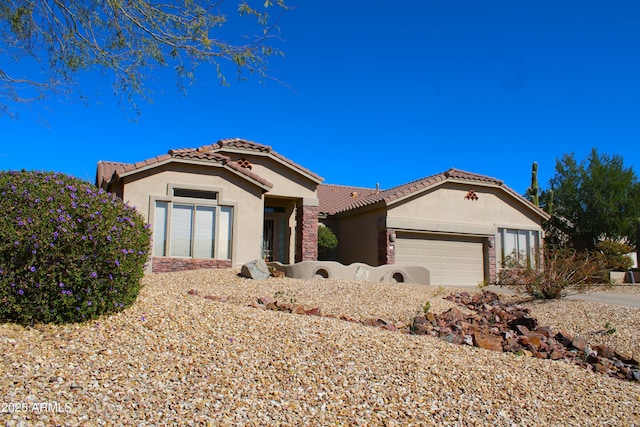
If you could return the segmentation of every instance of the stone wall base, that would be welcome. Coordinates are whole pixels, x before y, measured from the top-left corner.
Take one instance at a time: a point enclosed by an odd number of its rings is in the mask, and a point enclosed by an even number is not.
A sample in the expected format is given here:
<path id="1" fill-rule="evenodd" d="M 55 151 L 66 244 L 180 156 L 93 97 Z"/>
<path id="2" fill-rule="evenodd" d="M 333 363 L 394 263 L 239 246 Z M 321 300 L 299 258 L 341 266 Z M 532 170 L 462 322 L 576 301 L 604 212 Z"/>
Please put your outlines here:
<path id="1" fill-rule="evenodd" d="M 155 257 L 152 260 L 152 272 L 156 273 L 180 271 L 190 270 L 205 269 L 230 268 L 232 267 L 231 260 L 200 259 L 186 258 Z"/>

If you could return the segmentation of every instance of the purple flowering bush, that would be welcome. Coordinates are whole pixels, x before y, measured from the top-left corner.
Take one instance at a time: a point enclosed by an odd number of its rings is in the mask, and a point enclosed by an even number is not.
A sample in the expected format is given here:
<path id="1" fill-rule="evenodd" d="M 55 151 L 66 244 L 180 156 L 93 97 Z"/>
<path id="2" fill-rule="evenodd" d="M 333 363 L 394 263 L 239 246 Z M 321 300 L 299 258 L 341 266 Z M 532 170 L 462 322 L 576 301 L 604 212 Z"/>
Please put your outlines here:
<path id="1" fill-rule="evenodd" d="M 23 324 L 77 322 L 86 321 L 101 315 L 122 311 L 135 301 L 139 292 L 143 269 L 149 255 L 151 232 L 140 214 L 117 197 L 86 182 L 60 173 L 0 171 L 0 211 L 4 216 L 0 222 L 0 320 Z"/>

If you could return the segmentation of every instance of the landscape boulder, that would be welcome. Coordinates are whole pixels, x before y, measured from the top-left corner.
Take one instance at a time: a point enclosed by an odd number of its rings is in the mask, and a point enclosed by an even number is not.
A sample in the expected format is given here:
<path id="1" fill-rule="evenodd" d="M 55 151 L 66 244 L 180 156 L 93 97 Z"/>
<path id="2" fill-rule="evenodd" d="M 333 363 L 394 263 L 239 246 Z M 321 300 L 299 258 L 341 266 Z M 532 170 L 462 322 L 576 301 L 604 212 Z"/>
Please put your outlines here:
<path id="1" fill-rule="evenodd" d="M 261 259 L 257 259 L 244 264 L 241 268 L 241 276 L 249 278 L 256 280 L 264 280 L 268 279 L 271 275 L 270 271 L 265 261 Z"/>

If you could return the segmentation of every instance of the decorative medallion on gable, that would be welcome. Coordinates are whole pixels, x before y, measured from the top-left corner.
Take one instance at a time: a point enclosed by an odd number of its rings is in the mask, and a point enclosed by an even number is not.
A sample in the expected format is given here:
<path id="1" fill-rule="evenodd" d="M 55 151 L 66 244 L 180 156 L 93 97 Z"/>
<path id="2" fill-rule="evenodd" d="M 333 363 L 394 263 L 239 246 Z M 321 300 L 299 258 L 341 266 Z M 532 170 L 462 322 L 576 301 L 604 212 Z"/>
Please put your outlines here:
<path id="1" fill-rule="evenodd" d="M 237 164 L 241 167 L 250 170 L 252 169 L 252 164 L 246 159 L 242 158 L 237 161 Z"/>
<path id="2" fill-rule="evenodd" d="M 465 196 L 465 200 L 471 200 L 476 201 L 478 200 L 478 196 L 476 194 L 474 190 L 469 190 Z"/>

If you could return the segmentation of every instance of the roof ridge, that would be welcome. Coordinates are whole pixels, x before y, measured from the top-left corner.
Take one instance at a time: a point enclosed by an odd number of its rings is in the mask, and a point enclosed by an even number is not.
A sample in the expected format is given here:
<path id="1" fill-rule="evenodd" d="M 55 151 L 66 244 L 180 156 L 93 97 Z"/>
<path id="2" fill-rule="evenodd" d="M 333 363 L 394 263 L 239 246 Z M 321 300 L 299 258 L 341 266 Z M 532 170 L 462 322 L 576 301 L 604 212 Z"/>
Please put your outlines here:
<path id="1" fill-rule="evenodd" d="M 377 189 L 374 187 L 370 187 L 356 186 L 340 184 L 329 184 L 321 183 L 323 184 L 319 184 L 319 186 L 334 187 L 346 188 L 363 189 L 376 191 Z"/>

